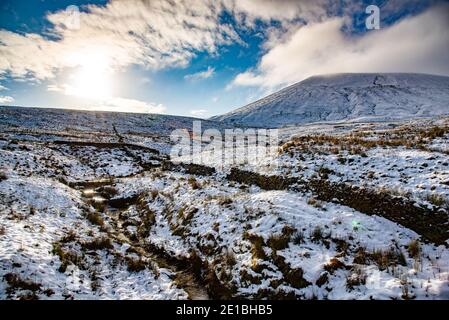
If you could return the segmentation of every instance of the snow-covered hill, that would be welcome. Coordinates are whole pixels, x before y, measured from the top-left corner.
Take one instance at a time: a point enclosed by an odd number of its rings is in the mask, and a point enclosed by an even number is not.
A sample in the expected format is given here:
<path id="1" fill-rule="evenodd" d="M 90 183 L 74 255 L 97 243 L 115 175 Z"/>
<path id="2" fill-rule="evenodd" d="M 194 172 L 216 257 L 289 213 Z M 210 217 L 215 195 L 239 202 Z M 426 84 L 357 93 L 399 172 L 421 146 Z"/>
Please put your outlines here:
<path id="1" fill-rule="evenodd" d="M 22 107 L 0 106 L 0 130 L 7 128 L 18 128 L 32 130 L 50 130 L 64 132 L 69 130 L 108 133 L 112 133 L 116 130 L 121 133 L 169 135 L 174 129 L 184 128 L 190 130 L 192 129 L 193 121 L 201 121 L 201 124 L 204 129 L 213 128 L 221 129 L 221 123 L 190 117 L 159 114 L 95 111 L 85 111 L 77 110 Z"/>
<path id="2" fill-rule="evenodd" d="M 226 114 L 211 119 L 245 126 L 268 127 L 280 127 L 289 125 L 328 121 L 357 120 L 364 121 L 378 121 L 404 119 L 449 114 L 449 77 L 432 75 L 397 73 L 377 74 L 339 74 L 311 77 L 255 102 Z"/>

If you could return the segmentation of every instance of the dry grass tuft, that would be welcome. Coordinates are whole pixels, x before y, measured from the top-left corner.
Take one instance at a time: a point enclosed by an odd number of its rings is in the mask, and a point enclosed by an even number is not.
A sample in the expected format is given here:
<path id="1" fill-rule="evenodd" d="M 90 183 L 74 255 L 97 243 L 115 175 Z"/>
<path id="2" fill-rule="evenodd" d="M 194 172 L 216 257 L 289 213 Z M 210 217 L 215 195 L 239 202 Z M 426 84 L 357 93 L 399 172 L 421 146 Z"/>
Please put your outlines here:
<path id="1" fill-rule="evenodd" d="M 114 247 L 110 239 L 106 237 L 99 237 L 101 238 L 96 238 L 91 241 L 87 241 L 80 244 L 83 249 L 96 251 L 99 250 L 106 250 L 113 249 Z"/>
<path id="2" fill-rule="evenodd" d="M 324 270 L 332 274 L 337 270 L 340 269 L 345 269 L 346 267 L 346 265 L 342 262 L 339 260 L 335 258 L 333 258 L 325 265 L 324 266 Z"/>
<path id="3" fill-rule="evenodd" d="M 365 285 L 366 283 L 367 276 L 363 268 L 359 266 L 355 266 L 353 269 L 352 273 L 348 276 L 346 278 L 346 288 L 350 290 L 353 290 L 355 286 Z"/>
<path id="4" fill-rule="evenodd" d="M 104 221 L 99 212 L 89 212 L 86 217 L 88 221 L 95 225 L 102 226 L 104 226 Z"/>
<path id="5" fill-rule="evenodd" d="M 128 272 L 129 271 L 132 272 L 139 272 L 146 269 L 146 264 L 142 259 L 138 259 L 127 257 L 126 259 Z"/>
<path id="6" fill-rule="evenodd" d="M 189 185 L 190 185 L 193 190 L 201 189 L 201 186 L 199 182 L 198 184 L 198 181 L 193 177 L 189 177 L 188 180 Z"/>
<path id="7" fill-rule="evenodd" d="M 290 242 L 291 236 L 291 235 L 297 230 L 289 226 L 284 226 L 280 235 L 273 235 L 268 239 L 267 243 L 269 247 L 273 250 L 282 250 L 288 247 L 288 243 Z"/>
<path id="8" fill-rule="evenodd" d="M 418 240 L 412 240 L 408 245 L 407 250 L 409 254 L 409 256 L 415 259 L 417 259 L 419 258 L 421 253 L 421 249 L 420 244 Z"/>
<path id="9" fill-rule="evenodd" d="M 33 292 L 25 296 L 21 296 L 21 299 L 29 298 L 25 300 L 33 300 L 38 299 L 36 292 L 42 291 L 42 285 L 34 282 L 30 280 L 25 280 L 20 277 L 20 275 L 13 273 L 8 273 L 3 276 L 3 278 L 7 283 L 9 287 L 5 290 L 9 294 L 13 293 L 17 290 L 27 290 Z"/>

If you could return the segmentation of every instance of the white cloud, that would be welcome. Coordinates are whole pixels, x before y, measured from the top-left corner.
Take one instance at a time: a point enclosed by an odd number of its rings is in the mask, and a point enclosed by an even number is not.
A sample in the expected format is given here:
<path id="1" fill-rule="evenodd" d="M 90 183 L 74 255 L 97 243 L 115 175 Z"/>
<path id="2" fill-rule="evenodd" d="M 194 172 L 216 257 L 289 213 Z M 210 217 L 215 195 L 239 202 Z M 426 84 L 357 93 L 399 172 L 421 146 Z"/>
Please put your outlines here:
<path id="1" fill-rule="evenodd" d="M 84 107 L 84 109 L 92 109 L 106 111 L 133 112 L 134 113 L 165 113 L 166 109 L 165 105 L 159 104 L 149 103 L 144 101 L 133 99 L 118 97 L 112 97 L 101 99 L 84 99 L 88 101 L 88 107 Z M 69 85 L 65 84 L 60 86 L 53 84 L 47 86 L 47 90 L 51 92 L 57 92 L 62 93 L 66 95 L 72 96 L 76 96 L 74 88 Z M 76 107 L 83 109 L 82 105 L 81 107 Z"/>
<path id="2" fill-rule="evenodd" d="M 18 79 L 41 80 L 54 78 L 61 69 L 80 65 L 93 53 L 100 53 L 102 60 L 106 61 L 111 68 L 118 69 L 134 64 L 142 65 L 147 68 L 157 69 L 169 67 L 185 67 L 198 52 L 207 52 L 215 55 L 219 46 L 242 41 L 231 24 L 219 20 L 224 10 L 232 13 L 243 24 L 252 25 L 256 19 L 267 21 L 275 20 L 290 21 L 297 19 L 304 21 L 316 21 L 326 16 L 325 4 L 328 0 L 194 0 L 130 0 L 124 1 L 112 0 L 104 6 L 88 5 L 80 13 L 79 28 L 72 28 L 72 13 L 64 10 L 47 14 L 46 18 L 52 25 L 45 33 L 52 35 L 51 39 L 38 34 L 30 33 L 21 34 L 5 30 L 0 30 L 0 75 L 9 75 Z"/>
<path id="3" fill-rule="evenodd" d="M 290 33 L 288 37 L 275 45 L 262 57 L 257 67 L 240 74 L 233 80 L 232 85 L 242 85 L 274 87 L 290 84 L 316 74 L 322 74 L 344 72 L 416 72 L 449 75 L 449 32 L 449 5 L 438 5 L 417 16 L 407 18 L 387 28 L 369 32 L 361 36 L 350 36 L 343 33 L 341 29 L 345 22 L 345 18 L 335 18 L 301 27 Z"/>
<path id="4" fill-rule="evenodd" d="M 191 110 L 190 113 L 191 114 L 197 117 L 202 117 L 206 116 L 209 112 L 208 110 L 204 109 L 199 109 L 195 110 Z"/>
<path id="5" fill-rule="evenodd" d="M 141 113 L 165 113 L 166 108 L 161 104 L 154 104 L 134 99 L 123 98 L 119 97 L 114 97 L 100 102 L 95 106 L 95 110 L 114 111 L 126 112 Z"/>
<path id="6" fill-rule="evenodd" d="M 190 74 L 184 76 L 184 79 L 189 80 L 195 81 L 196 80 L 206 79 L 212 77 L 215 72 L 215 69 L 210 66 L 205 71 L 201 71 L 196 73 Z"/>
<path id="7" fill-rule="evenodd" d="M 54 26 L 48 31 L 58 40 L 50 40 L 37 34 L 20 34 L 0 29 L 0 74 L 9 74 L 13 77 L 42 80 L 55 77 L 56 72 L 63 68 L 81 65 L 86 58 L 93 53 L 101 53 L 102 58 L 114 69 L 125 67 L 131 64 L 138 64 L 152 69 L 186 66 L 198 50 L 215 53 L 219 45 L 224 45 L 241 40 L 230 25 L 220 23 L 219 18 L 222 7 L 220 2 L 212 0 L 195 1 L 194 6 L 190 0 L 173 0 L 169 2 L 164 0 L 133 0 L 125 1 L 113 0 L 105 6 L 88 5 L 87 12 L 80 12 L 80 29 L 70 28 L 71 17 L 65 10 L 50 14 L 46 17 Z"/>
<path id="8" fill-rule="evenodd" d="M 15 101 L 13 97 L 9 96 L 0 96 L 0 103 L 3 104 L 7 103 L 11 103 Z"/>
<path id="9" fill-rule="evenodd" d="M 49 84 L 51 85 L 47 85 L 47 91 L 54 92 L 65 92 L 65 89 L 66 88 L 62 87 L 66 85 L 61 86 L 55 85 L 57 84 Z"/>
<path id="10" fill-rule="evenodd" d="M 300 19 L 305 22 L 315 21 L 319 21 L 327 16 L 326 7 L 328 4 L 328 0 L 224 0 L 224 5 L 228 11 L 233 12 L 234 16 L 242 23 L 250 26 L 254 25 L 255 20 L 259 20 L 267 22 L 274 20 L 284 22 L 288 22 Z"/>
<path id="11" fill-rule="evenodd" d="M 152 82 L 151 78 L 147 77 L 143 77 L 142 79 L 141 77 L 140 83 L 143 85 L 147 85 L 151 83 Z"/>
<path id="12" fill-rule="evenodd" d="M 10 90 L 8 88 L 2 85 L 0 85 L 0 91 L 5 91 Z"/>

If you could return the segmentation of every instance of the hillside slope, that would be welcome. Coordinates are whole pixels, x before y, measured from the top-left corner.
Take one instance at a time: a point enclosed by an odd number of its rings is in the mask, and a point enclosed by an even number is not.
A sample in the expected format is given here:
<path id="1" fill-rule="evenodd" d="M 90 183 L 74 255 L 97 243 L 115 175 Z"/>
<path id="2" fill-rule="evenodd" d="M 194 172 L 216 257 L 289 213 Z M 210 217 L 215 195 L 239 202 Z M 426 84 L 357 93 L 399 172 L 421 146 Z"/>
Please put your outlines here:
<path id="1" fill-rule="evenodd" d="M 393 120 L 449 114 L 449 77 L 420 74 L 376 74 L 339 74 L 311 77 L 248 105 L 212 119 L 246 126 L 269 127 L 280 127 L 288 125 L 328 121 L 354 120 L 371 121 Z"/>
<path id="2" fill-rule="evenodd" d="M 0 106 L 0 130 L 7 128 L 18 128 L 32 130 L 50 130 L 63 132 L 70 130 L 110 133 L 114 133 L 114 129 L 121 133 L 169 135 L 173 130 L 181 128 L 192 129 L 193 121 L 201 121 L 202 128 L 216 128 L 220 129 L 220 123 L 191 117 L 178 116 L 161 114 L 153 114 L 95 111 L 83 111 L 79 110 L 21 107 Z"/>

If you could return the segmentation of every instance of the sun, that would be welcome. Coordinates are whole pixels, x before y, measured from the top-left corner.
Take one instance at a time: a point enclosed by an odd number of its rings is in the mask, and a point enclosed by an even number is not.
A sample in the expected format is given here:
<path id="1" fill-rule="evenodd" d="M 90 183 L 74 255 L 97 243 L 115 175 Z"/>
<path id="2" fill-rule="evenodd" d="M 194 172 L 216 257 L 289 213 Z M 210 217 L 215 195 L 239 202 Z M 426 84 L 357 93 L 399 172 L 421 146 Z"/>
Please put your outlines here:
<path id="1" fill-rule="evenodd" d="M 109 62 L 106 56 L 98 53 L 92 53 L 90 54 L 86 54 L 76 57 L 78 67 L 75 73 L 70 76 L 69 84 L 66 88 L 66 93 L 72 95 L 93 100 L 103 100 L 112 96 L 112 74 Z"/>

